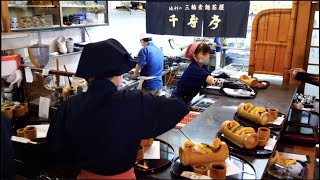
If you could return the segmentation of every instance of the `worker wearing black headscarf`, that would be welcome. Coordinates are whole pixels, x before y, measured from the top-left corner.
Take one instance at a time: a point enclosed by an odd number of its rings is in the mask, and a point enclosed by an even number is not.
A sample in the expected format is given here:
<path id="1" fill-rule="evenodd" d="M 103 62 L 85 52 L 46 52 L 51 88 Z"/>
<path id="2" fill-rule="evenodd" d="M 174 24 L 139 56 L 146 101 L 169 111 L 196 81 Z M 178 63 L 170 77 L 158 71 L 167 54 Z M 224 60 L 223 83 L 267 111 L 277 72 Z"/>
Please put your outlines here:
<path id="1" fill-rule="evenodd" d="M 81 170 L 77 177 L 90 179 L 99 178 L 111 178 L 115 176 L 125 179 L 131 178 L 135 178 L 133 169 L 141 139 L 152 138 L 157 136 L 167 131 L 175 126 L 188 112 L 186 105 L 178 99 L 155 96 L 138 90 L 116 90 L 122 80 L 121 75 L 127 72 L 135 66 L 132 58 L 123 46 L 117 41 L 113 39 L 103 41 L 86 45 L 82 53 L 76 74 L 76 76 L 93 80 L 89 85 L 88 91 L 82 94 L 73 97 L 68 101 L 60 106 L 55 115 L 50 126 L 47 139 L 51 150 L 58 156 L 67 157 L 75 162 Z"/>

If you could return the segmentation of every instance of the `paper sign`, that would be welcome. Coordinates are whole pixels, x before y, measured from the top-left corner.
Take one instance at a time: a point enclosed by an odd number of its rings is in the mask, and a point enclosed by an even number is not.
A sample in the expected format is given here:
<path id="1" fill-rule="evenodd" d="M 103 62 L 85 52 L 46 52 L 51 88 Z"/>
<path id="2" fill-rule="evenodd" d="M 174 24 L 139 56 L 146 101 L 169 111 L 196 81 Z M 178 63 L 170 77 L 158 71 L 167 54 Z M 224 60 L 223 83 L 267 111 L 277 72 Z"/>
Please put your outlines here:
<path id="1" fill-rule="evenodd" d="M 228 159 L 224 162 L 226 162 L 227 171 L 226 172 L 226 176 L 230 176 L 235 174 L 242 173 L 242 170 L 235 164 L 229 159 Z"/>
<path id="2" fill-rule="evenodd" d="M 222 87 L 217 86 L 209 85 L 211 86 L 207 86 L 206 88 L 211 89 L 217 89 L 218 90 Z"/>
<path id="3" fill-rule="evenodd" d="M 43 69 L 42 71 L 42 75 L 45 76 L 47 76 L 48 75 L 50 70 L 48 69 Z"/>
<path id="4" fill-rule="evenodd" d="M 26 82 L 28 83 L 32 83 L 33 81 L 33 76 L 30 68 L 26 67 L 25 70 L 25 74 Z"/>
<path id="5" fill-rule="evenodd" d="M 295 154 L 282 152 L 279 152 L 280 155 L 285 157 L 286 158 L 298 160 L 306 162 L 307 160 L 307 159 L 306 155 Z"/>
<path id="6" fill-rule="evenodd" d="M 277 140 L 276 141 L 276 136 L 273 136 L 273 138 L 269 138 L 264 148 L 264 149 L 272 151 L 274 148 L 276 144 Z"/>
<path id="7" fill-rule="evenodd" d="M 49 113 L 50 103 L 51 99 L 43 97 L 40 97 L 39 104 L 39 112 L 38 116 L 44 118 L 48 119 L 49 115 Z"/>
<path id="8" fill-rule="evenodd" d="M 142 159 L 160 159 L 160 141 L 154 141 L 152 145 L 149 147 L 145 147 L 147 146 L 143 147 L 147 149 L 145 151 L 144 154 L 144 158 Z"/>
<path id="9" fill-rule="evenodd" d="M 284 119 L 285 119 L 283 114 L 282 116 L 277 118 L 273 123 L 272 121 L 272 124 L 279 125 L 281 125 Z"/>
<path id="10" fill-rule="evenodd" d="M 46 138 L 49 127 L 49 124 L 44 124 L 42 125 L 29 125 L 26 127 L 31 126 L 32 126 L 36 128 L 37 134 L 37 138 Z"/>
<path id="11" fill-rule="evenodd" d="M 17 70 L 17 62 L 15 60 L 11 60 L 9 61 L 1 61 L 1 77 L 7 76 L 12 74 L 13 73 Z"/>
<path id="12" fill-rule="evenodd" d="M 28 143 L 30 140 L 26 138 L 23 137 L 11 136 L 11 140 L 14 141 L 24 143 Z"/>
<path id="13" fill-rule="evenodd" d="M 183 171 L 181 175 L 180 176 L 190 179 L 211 179 L 211 177 L 203 175 L 188 171 Z"/>
<path id="14" fill-rule="evenodd" d="M 59 81 L 59 86 L 65 86 L 66 85 L 65 80 L 66 82 L 65 77 L 66 76 L 60 76 Z"/>

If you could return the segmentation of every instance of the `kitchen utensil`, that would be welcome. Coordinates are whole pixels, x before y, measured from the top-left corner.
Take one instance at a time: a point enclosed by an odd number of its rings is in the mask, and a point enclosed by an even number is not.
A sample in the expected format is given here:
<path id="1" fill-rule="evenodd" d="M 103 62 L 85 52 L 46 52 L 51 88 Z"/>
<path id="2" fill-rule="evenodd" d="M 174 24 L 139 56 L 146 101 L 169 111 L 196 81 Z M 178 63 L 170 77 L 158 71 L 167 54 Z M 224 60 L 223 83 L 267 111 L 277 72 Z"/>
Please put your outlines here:
<path id="1" fill-rule="evenodd" d="M 38 43 L 39 44 L 35 44 L 29 47 L 28 48 L 28 53 L 31 61 L 34 66 L 39 68 L 40 67 L 42 68 L 46 66 L 49 60 L 49 45 L 42 44 Z"/>

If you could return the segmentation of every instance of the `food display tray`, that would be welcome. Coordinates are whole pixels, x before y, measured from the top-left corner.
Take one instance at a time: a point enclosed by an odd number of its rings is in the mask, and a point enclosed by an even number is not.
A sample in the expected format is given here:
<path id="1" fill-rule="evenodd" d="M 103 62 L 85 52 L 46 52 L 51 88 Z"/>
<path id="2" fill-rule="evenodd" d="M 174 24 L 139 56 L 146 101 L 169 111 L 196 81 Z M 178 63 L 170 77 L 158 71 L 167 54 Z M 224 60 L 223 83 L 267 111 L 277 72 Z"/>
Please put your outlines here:
<path id="1" fill-rule="evenodd" d="M 153 173 L 158 171 L 170 165 L 174 158 L 174 148 L 168 143 L 162 140 L 158 139 L 155 138 L 154 141 L 160 141 L 160 159 L 143 159 L 137 162 L 134 167 L 135 170 L 140 172 L 147 173 Z M 149 168 L 143 168 L 140 166 L 138 165 L 142 165 L 147 167 Z"/>
<path id="2" fill-rule="evenodd" d="M 244 148 L 242 148 L 235 144 L 227 138 L 225 137 L 221 131 L 220 130 L 217 134 L 217 137 L 221 139 L 221 140 L 226 142 L 228 146 L 230 151 L 239 154 L 237 153 L 250 156 L 263 157 L 268 157 L 272 154 L 275 149 L 275 146 L 274 148 L 271 152 L 271 150 L 267 150 L 262 147 L 257 146 L 256 148 L 252 149 L 247 149 L 243 147 Z M 270 137 L 271 139 L 274 135 L 276 137 L 274 138 L 278 141 L 280 136 L 276 133 L 272 131 L 270 131 Z"/>
<path id="3" fill-rule="evenodd" d="M 300 173 L 301 174 L 295 175 L 292 176 L 293 180 L 300 180 L 304 179 L 304 177 L 306 173 L 307 166 L 306 162 L 301 161 L 297 160 L 297 162 L 299 162 L 303 167 L 303 168 Z M 269 165 L 268 166 L 266 170 L 266 178 L 279 179 L 286 179 L 286 177 L 284 177 L 284 176 L 273 173 Z"/>
<path id="4" fill-rule="evenodd" d="M 243 172 L 234 175 L 228 176 L 227 175 L 226 179 L 256 179 L 256 172 L 254 168 L 248 161 L 241 157 L 231 152 L 229 154 L 229 160 L 230 160 L 239 167 L 242 171 Z M 193 168 L 190 166 L 184 166 L 180 161 L 179 157 L 178 157 L 174 159 L 172 164 L 171 165 L 171 173 L 172 173 L 174 177 L 181 179 L 188 179 L 186 178 L 181 176 L 182 172 L 185 171 L 189 171 L 193 172 Z"/>
<path id="5" fill-rule="evenodd" d="M 219 92 L 225 96 L 234 98 L 245 99 L 254 99 L 258 93 L 258 89 L 256 88 L 253 89 L 255 94 L 253 95 L 248 96 L 244 96 L 232 95 L 225 92 L 223 87 L 219 89 Z"/>
<path id="6" fill-rule="evenodd" d="M 266 89 L 270 86 L 270 82 L 269 81 L 261 80 L 257 82 L 261 83 L 265 83 L 267 84 L 263 87 L 257 89 Z M 235 80 L 235 82 L 240 82 L 239 78 L 238 80 Z"/>
<path id="7" fill-rule="evenodd" d="M 280 117 L 284 115 L 284 119 L 281 125 L 270 124 L 264 125 L 257 124 L 256 122 L 252 121 L 240 116 L 237 112 L 236 112 L 234 116 L 234 120 L 235 120 L 241 124 L 241 125 L 246 126 L 252 127 L 256 129 L 258 129 L 260 127 L 267 127 L 273 130 L 279 130 L 283 129 L 286 119 L 286 115 L 280 112 L 278 113 L 278 117 Z"/>

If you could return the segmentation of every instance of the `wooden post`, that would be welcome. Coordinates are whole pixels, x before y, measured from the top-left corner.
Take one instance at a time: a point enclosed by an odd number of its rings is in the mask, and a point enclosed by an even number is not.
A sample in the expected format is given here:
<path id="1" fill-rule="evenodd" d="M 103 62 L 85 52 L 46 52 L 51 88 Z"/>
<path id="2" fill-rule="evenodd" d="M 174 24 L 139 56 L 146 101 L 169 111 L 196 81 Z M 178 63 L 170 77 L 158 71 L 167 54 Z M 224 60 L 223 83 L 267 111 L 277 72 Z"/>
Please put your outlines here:
<path id="1" fill-rule="evenodd" d="M 8 6 L 8 1 L 1 1 L 1 17 L 3 22 L 3 26 L 4 32 L 11 32 L 10 21 L 9 11 Z"/>
<path id="2" fill-rule="evenodd" d="M 309 25 L 309 21 L 311 9 L 311 1 L 299 1 L 298 3 L 298 7 L 296 25 L 294 40 L 294 44 L 293 51 L 291 67 L 289 68 L 302 68 L 304 67 L 305 57 L 305 50 L 307 46 L 308 29 Z M 295 82 L 294 78 L 292 77 L 291 76 L 290 81 L 291 82 Z"/>
<path id="3" fill-rule="evenodd" d="M 292 57 L 293 51 L 294 35 L 295 37 L 296 22 L 298 6 L 298 1 L 293 1 L 292 7 L 292 11 L 291 13 L 289 26 L 288 39 L 288 44 L 286 52 L 283 73 L 284 74 L 283 81 L 288 82 L 289 80 L 289 74 L 288 72 L 291 67 Z"/>

